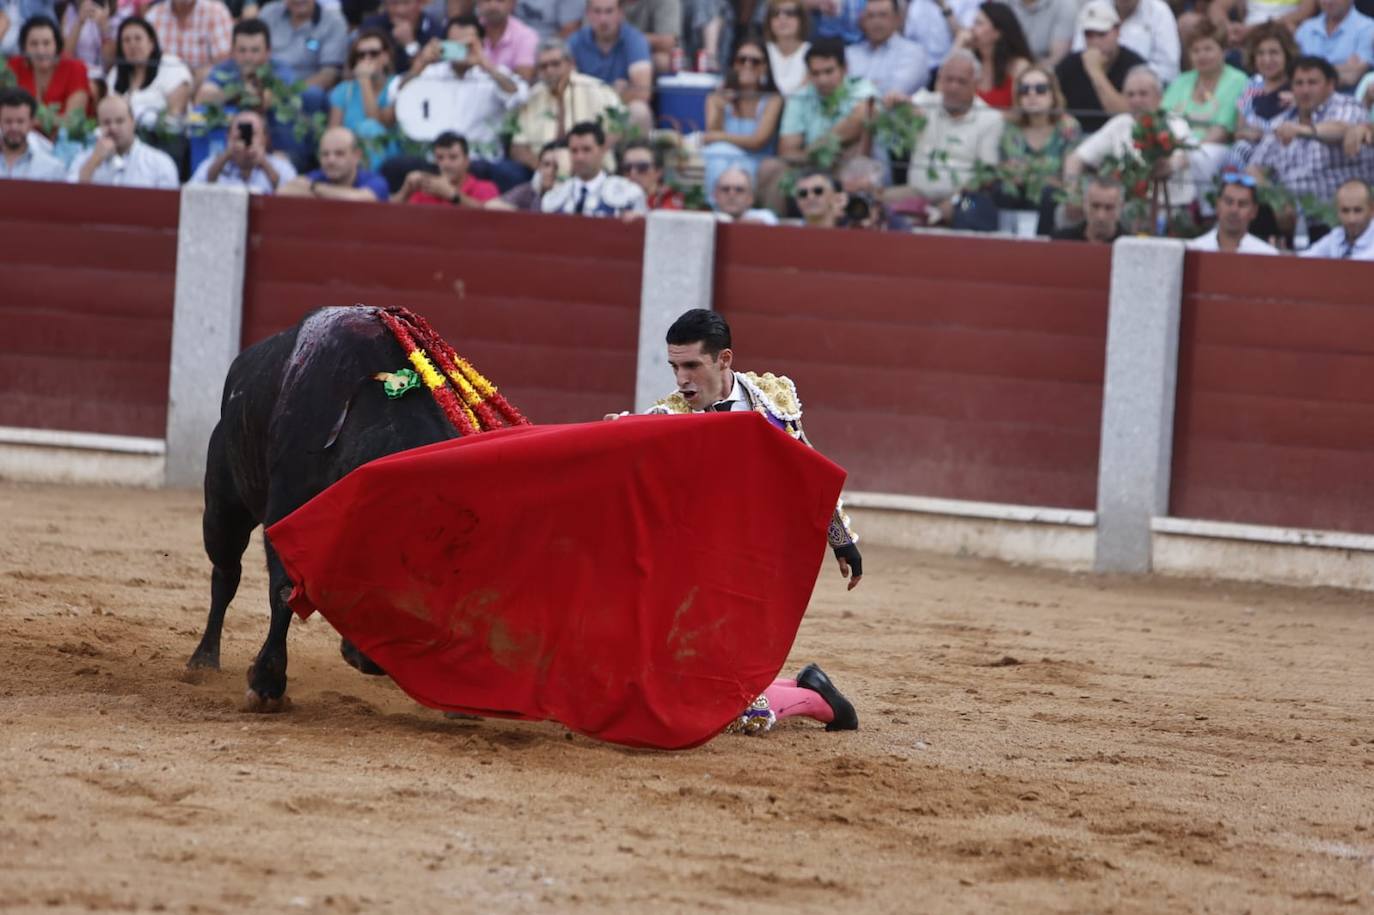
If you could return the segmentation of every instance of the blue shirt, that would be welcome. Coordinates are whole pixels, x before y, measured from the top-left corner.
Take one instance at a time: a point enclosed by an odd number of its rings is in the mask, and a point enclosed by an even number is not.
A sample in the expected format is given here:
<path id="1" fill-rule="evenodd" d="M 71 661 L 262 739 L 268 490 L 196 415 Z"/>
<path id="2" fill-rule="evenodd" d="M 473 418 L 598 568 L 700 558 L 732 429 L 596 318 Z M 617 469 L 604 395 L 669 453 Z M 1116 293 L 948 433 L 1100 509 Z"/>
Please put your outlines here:
<path id="1" fill-rule="evenodd" d="M 847 71 L 850 76 L 867 78 L 883 94 L 894 91 L 909 96 L 926 86 L 929 74 L 925 49 L 919 44 L 895 33 L 883 45 L 875 47 L 865 40 L 846 48 Z"/>
<path id="2" fill-rule="evenodd" d="M 60 160 L 35 147 L 31 142 L 25 152 L 20 156 L 12 167 L 8 165 L 4 156 L 0 154 L 0 179 L 16 179 L 63 182 L 67 180 L 67 171 Z"/>
<path id="3" fill-rule="evenodd" d="M 597 78 L 611 86 L 618 80 L 628 80 L 630 65 L 642 62 L 648 63 L 651 59 L 650 48 L 647 38 L 642 32 L 627 23 L 622 23 L 618 40 L 608 53 L 603 53 L 590 26 L 583 26 L 568 39 L 567 44 L 578 71 Z"/>
<path id="4" fill-rule="evenodd" d="M 847 44 L 853 44 L 865 39 L 859 24 L 859 19 L 866 4 L 866 0 L 840 0 L 840 12 L 836 15 L 812 14 L 812 33 L 814 37 L 839 37 Z"/>
<path id="5" fill-rule="evenodd" d="M 1366 62 L 1374 65 L 1374 19 L 1359 13 L 1353 6 L 1332 35 L 1327 34 L 1327 19 L 1324 13 L 1313 17 L 1300 24 L 1295 34 L 1295 38 L 1303 54 L 1322 57 L 1334 65 L 1344 64 L 1354 53 Z"/>
<path id="6" fill-rule="evenodd" d="M 376 120 L 367 117 L 363 102 L 363 94 L 356 79 L 342 82 L 333 87 L 329 94 L 330 108 L 342 110 L 342 126 L 348 127 L 361 139 L 370 140 L 386 136 L 390 133 L 389 129 Z M 378 108 L 384 108 L 391 104 L 401 77 L 391 77 L 384 86 L 378 97 Z M 374 151 L 371 156 L 371 164 L 375 167 L 384 159 L 401 151 L 398 143 L 391 139 L 384 148 Z"/>
<path id="7" fill-rule="evenodd" d="M 242 83 L 242 78 L 238 66 L 231 59 L 223 61 L 212 68 L 206 79 L 210 83 L 222 89 L 230 83 Z M 273 75 L 285 83 L 290 84 L 293 80 L 291 71 L 275 61 L 270 61 L 270 67 Z"/>
<path id="8" fill-rule="evenodd" d="M 384 202 L 388 201 L 390 196 L 388 187 L 384 179 L 379 175 L 373 172 L 359 168 L 352 187 L 365 189 L 371 191 L 378 200 Z M 310 182 L 330 183 L 322 169 L 316 169 L 305 176 Z"/>
<path id="9" fill-rule="evenodd" d="M 348 26 L 338 9 L 325 9 L 316 2 L 312 17 L 304 26 L 293 27 L 287 5 L 283 0 L 262 5 L 258 17 L 270 30 L 272 60 L 292 72 L 294 80 L 306 80 L 325 67 L 335 67 L 343 70 L 348 52 Z"/>

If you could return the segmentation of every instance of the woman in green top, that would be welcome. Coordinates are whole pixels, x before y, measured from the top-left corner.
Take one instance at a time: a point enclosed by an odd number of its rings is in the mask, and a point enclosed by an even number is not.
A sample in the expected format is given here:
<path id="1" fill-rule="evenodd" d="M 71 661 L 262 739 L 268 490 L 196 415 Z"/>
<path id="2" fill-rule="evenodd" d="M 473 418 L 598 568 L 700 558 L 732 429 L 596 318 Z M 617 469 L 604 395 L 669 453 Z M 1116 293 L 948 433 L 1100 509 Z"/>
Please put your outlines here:
<path id="1" fill-rule="evenodd" d="M 1168 88 L 1163 97 L 1163 108 L 1184 117 L 1189 123 L 1195 140 L 1200 144 L 1229 144 L 1236 127 L 1237 102 L 1247 86 L 1247 76 L 1241 71 L 1224 63 L 1224 36 L 1215 24 L 1205 19 L 1193 29 L 1188 48 L 1194 68 L 1181 74 Z"/>
<path id="2" fill-rule="evenodd" d="M 1037 234 L 1048 235 L 1054 230 L 1054 215 L 1064 160 L 1081 139 L 1082 131 L 1078 121 L 1065 111 L 1066 101 L 1054 72 L 1043 65 L 1034 64 L 1021 71 L 1014 81 L 1014 99 L 999 144 L 1002 180 L 997 197 L 997 204 L 1002 208 L 1039 210 Z"/>

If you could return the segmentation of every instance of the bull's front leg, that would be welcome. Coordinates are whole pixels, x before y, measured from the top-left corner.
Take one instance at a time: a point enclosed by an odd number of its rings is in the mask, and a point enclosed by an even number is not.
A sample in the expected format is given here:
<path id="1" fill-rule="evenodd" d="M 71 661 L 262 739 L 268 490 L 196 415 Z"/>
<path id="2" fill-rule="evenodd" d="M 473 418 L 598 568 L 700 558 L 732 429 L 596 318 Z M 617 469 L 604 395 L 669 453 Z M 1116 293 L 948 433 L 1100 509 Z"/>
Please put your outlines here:
<path id="1" fill-rule="evenodd" d="M 248 687 L 245 698 L 245 710 L 257 712 L 279 712 L 286 706 L 287 670 L 287 640 L 292 614 L 287 601 L 293 586 L 270 542 L 266 549 L 269 578 L 269 598 L 271 610 L 271 621 L 267 638 L 247 673 Z"/>

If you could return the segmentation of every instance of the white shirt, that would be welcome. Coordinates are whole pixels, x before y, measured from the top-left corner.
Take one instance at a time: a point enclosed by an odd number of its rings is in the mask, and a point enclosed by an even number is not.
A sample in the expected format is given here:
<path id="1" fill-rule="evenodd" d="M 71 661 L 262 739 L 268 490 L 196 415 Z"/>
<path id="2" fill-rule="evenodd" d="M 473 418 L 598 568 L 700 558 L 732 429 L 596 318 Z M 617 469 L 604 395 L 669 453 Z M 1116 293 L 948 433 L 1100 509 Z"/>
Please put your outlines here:
<path id="1" fill-rule="evenodd" d="M 881 46 L 874 46 L 865 40 L 846 48 L 847 71 L 850 75 L 866 78 L 876 86 L 881 93 L 898 92 L 904 95 L 911 95 L 926 86 L 929 74 L 924 46 L 893 33 Z"/>
<path id="2" fill-rule="evenodd" d="M 187 183 L 194 184 L 207 184 L 212 183 L 225 186 L 244 186 L 253 194 L 273 194 L 278 187 L 296 177 L 297 173 L 294 167 L 286 157 L 271 153 L 272 165 L 278 176 L 278 181 L 275 187 L 262 167 L 255 167 L 247 179 L 232 159 L 226 161 L 215 181 L 210 182 L 208 175 L 215 157 L 205 157 Z"/>
<path id="3" fill-rule="evenodd" d="M 790 55 L 783 55 L 774 42 L 767 42 L 767 48 L 773 80 L 782 96 L 789 96 L 800 90 L 807 83 L 808 73 L 804 58 L 810 46 L 810 42 L 804 42 Z"/>
<path id="4" fill-rule="evenodd" d="M 1346 233 L 1343 227 L 1335 228 L 1298 255 L 1302 257 L 1345 259 L 1364 261 L 1374 261 L 1374 222 L 1351 244 L 1348 254 L 1346 250 Z"/>
<path id="5" fill-rule="evenodd" d="M 574 177 L 559 184 L 545 194 L 541 201 L 541 210 L 546 213 L 556 213 L 597 217 L 618 216 L 627 212 L 647 213 L 647 205 L 643 191 L 638 185 L 626 178 L 607 174 L 604 170 L 588 181 Z"/>
<path id="6" fill-rule="evenodd" d="M 448 61 L 428 65 L 415 79 L 405 84 L 395 95 L 397 121 L 405 134 L 412 139 L 429 142 L 445 131 L 454 131 L 464 136 L 469 144 L 471 157 L 475 159 L 501 159 L 501 147 L 497 131 L 506 113 L 522 106 L 528 98 L 528 86 L 518 77 L 502 66 L 497 68 L 515 84 L 515 92 L 506 93 L 487 71 L 471 66 L 460 76 Z"/>
<path id="7" fill-rule="evenodd" d="M 9 165 L 5 157 L 0 154 L 0 179 L 11 179 L 66 182 L 66 170 L 57 158 L 30 142 L 24 153 L 18 157 L 13 166 Z"/>
<path id="8" fill-rule="evenodd" d="M 773 211 L 762 208 L 752 208 L 747 210 L 736 219 L 729 214 L 719 210 L 714 211 L 714 215 L 718 222 L 727 222 L 755 223 L 775 226 L 779 224 L 778 218 Z"/>
<path id="9" fill-rule="evenodd" d="M 91 183 L 104 185 L 176 190 L 179 186 L 179 176 L 176 164 L 169 155 L 136 139 L 126 155 L 111 154 L 98 166 L 92 176 Z M 94 152 L 87 149 L 71 163 L 68 172 L 68 182 L 79 183 L 80 170 Z"/>
<path id="10" fill-rule="evenodd" d="M 157 74 L 154 80 L 146 86 L 126 93 L 136 123 L 142 127 L 150 127 L 154 125 L 159 115 L 166 110 L 168 96 L 182 85 L 191 86 L 192 74 L 185 64 L 174 55 L 164 55 L 159 61 Z"/>
<path id="11" fill-rule="evenodd" d="M 1246 234 L 1240 242 L 1237 253 L 1243 254 L 1274 255 L 1279 253 L 1277 249 L 1253 235 Z M 1187 242 L 1186 248 L 1190 250 L 1220 252 L 1218 237 L 1218 228 L 1215 227 L 1207 233 Z"/>
<path id="12" fill-rule="evenodd" d="M 1129 113 L 1114 115 L 1098 130 L 1084 139 L 1075 152 L 1086 165 L 1095 170 L 1108 155 L 1123 158 L 1127 155 L 1136 155 L 1132 135 L 1135 124 L 1134 116 Z M 1177 150 L 1171 158 L 1172 172 L 1168 182 L 1170 207 L 1186 205 L 1195 200 L 1196 190 L 1191 178 L 1186 150 Z M 1181 143 L 1192 144 L 1192 135 L 1189 126 L 1180 116 L 1170 114 L 1169 126 L 1176 139 Z"/>
<path id="13" fill-rule="evenodd" d="M 1140 55 L 1166 86 L 1179 75 L 1181 47 L 1177 22 L 1166 0 L 1141 0 L 1136 10 L 1120 24 L 1120 43 Z M 1083 33 L 1080 28 L 1075 35 L 1072 51 L 1080 51 L 1086 48 Z"/>

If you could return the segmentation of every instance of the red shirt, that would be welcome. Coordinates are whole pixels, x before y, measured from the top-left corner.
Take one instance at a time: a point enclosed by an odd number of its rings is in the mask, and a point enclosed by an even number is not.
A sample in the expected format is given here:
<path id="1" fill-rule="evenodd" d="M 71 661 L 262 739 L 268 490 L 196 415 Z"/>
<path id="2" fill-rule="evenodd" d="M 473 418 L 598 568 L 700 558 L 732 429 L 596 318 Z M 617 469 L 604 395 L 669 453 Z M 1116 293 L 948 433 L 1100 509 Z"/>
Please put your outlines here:
<path id="1" fill-rule="evenodd" d="M 990 107 L 1003 110 L 1012 108 L 1014 89 L 1014 80 L 1009 74 L 1003 83 L 990 89 L 978 91 L 977 95 Z"/>
<path id="2" fill-rule="evenodd" d="M 91 92 L 85 64 L 79 60 L 64 58 L 58 61 L 43 97 L 38 99 L 39 104 L 54 104 L 61 112 L 71 95 L 79 91 Z M 35 75 L 26 56 L 17 55 L 10 58 L 8 63 L 17 80 L 17 85 L 37 97 Z M 88 101 L 88 112 L 92 109 Z"/>
<path id="3" fill-rule="evenodd" d="M 647 200 L 648 209 L 655 210 L 659 209 L 668 210 L 685 210 L 685 198 L 681 192 L 665 184 L 660 186 L 655 194 Z"/>
<path id="4" fill-rule="evenodd" d="M 466 174 L 460 189 L 461 193 L 482 203 L 495 198 L 500 194 L 499 190 L 494 183 L 476 178 L 470 174 Z M 406 202 L 410 204 L 451 206 L 451 201 L 427 193 L 423 191 L 412 193 Z"/>

